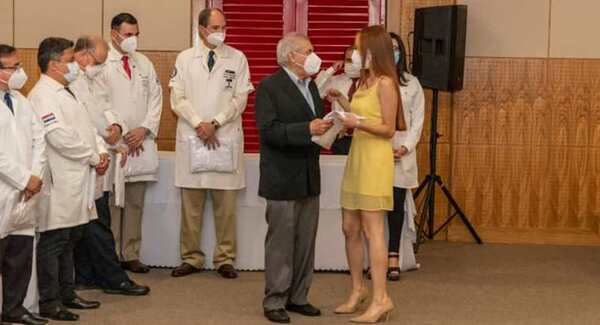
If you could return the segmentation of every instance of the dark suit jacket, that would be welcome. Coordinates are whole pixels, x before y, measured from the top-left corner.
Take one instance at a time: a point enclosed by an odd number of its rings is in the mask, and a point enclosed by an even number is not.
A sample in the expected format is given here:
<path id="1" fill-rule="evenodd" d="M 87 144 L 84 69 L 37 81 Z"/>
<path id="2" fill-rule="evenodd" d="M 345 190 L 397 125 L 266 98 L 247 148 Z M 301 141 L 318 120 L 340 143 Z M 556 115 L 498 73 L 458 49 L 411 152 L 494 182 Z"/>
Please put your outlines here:
<path id="1" fill-rule="evenodd" d="M 322 101 L 315 83 L 311 81 L 309 87 L 314 101 L 316 114 L 313 113 L 308 103 L 295 84 L 284 69 L 280 68 L 277 72 L 261 81 L 256 93 L 255 112 L 260 141 L 260 169 L 259 196 L 272 200 L 293 200 L 320 195 L 320 172 L 319 161 L 320 147 L 312 142 L 309 127 L 310 120 L 324 117 L 324 110 Z"/>

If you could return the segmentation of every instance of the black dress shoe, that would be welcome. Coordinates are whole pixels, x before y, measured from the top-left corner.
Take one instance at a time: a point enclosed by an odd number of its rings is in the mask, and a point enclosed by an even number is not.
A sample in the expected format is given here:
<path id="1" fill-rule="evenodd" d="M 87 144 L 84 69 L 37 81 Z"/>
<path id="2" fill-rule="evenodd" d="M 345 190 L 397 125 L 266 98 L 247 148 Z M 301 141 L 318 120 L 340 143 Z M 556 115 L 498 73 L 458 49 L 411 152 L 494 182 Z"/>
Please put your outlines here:
<path id="1" fill-rule="evenodd" d="M 121 265 L 124 270 L 128 270 L 134 273 L 148 273 L 151 269 L 146 265 L 142 263 L 138 260 L 133 260 L 131 261 L 122 262 Z"/>
<path id="2" fill-rule="evenodd" d="M 287 311 L 298 313 L 302 315 L 312 317 L 321 316 L 321 311 L 317 308 L 311 305 L 312 304 L 299 305 L 289 304 L 285 307 Z"/>
<path id="3" fill-rule="evenodd" d="M 141 296 L 146 295 L 150 292 L 150 288 L 147 286 L 140 285 L 130 280 L 129 281 L 125 281 L 121 283 L 118 287 L 110 288 L 106 288 L 102 291 L 107 294 L 111 294 L 131 296 Z"/>
<path id="4" fill-rule="evenodd" d="M 265 310 L 264 313 L 265 316 L 269 321 L 277 323 L 290 323 L 290 319 L 287 313 L 284 309 L 278 309 L 274 310 L 268 310 L 270 311 Z"/>
<path id="5" fill-rule="evenodd" d="M 100 307 L 100 302 L 96 301 L 89 301 L 79 297 L 77 297 L 71 300 L 67 300 L 63 301 L 63 305 L 68 308 L 73 309 L 95 309 L 99 307 Z"/>
<path id="6" fill-rule="evenodd" d="M 75 321 L 79 320 L 79 316 L 67 310 L 63 309 L 60 309 L 52 313 L 40 313 L 40 315 L 47 318 L 52 320 L 63 321 Z"/>
<path id="7" fill-rule="evenodd" d="M 238 275 L 235 269 L 232 265 L 228 264 L 224 264 L 219 267 L 217 271 L 223 278 L 228 279 L 234 279 L 238 277 Z"/>
<path id="8" fill-rule="evenodd" d="M 14 317 L 2 316 L 2 323 L 5 324 L 15 324 L 38 325 L 44 325 L 48 323 L 48 320 L 28 313 L 26 313 L 18 317 Z"/>

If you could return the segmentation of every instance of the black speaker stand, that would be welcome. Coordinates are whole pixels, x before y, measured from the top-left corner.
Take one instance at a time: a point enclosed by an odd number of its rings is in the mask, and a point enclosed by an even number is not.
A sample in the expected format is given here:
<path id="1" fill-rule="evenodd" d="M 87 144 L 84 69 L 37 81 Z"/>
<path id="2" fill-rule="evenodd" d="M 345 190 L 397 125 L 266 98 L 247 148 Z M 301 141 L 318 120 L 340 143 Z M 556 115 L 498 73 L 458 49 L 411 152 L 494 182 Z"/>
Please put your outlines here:
<path id="1" fill-rule="evenodd" d="M 476 231 L 463 212 L 459 205 L 443 182 L 441 176 L 436 174 L 437 142 L 439 135 L 437 131 L 438 109 L 438 101 L 439 89 L 432 89 L 433 93 L 431 121 L 430 150 L 430 172 L 419 186 L 414 195 L 416 201 L 421 193 L 424 193 L 424 199 L 417 212 L 416 220 L 418 220 L 417 233 L 417 242 L 414 251 L 418 251 L 419 245 L 428 239 L 431 240 L 441 231 L 447 227 L 454 218 L 458 215 L 463 223 L 467 228 L 472 236 L 479 245 L 483 243 Z M 442 192 L 454 210 L 454 211 L 438 229 L 435 229 L 434 216 L 435 218 L 435 194 L 436 184 L 440 188 Z M 423 192 L 424 188 L 427 191 Z"/>

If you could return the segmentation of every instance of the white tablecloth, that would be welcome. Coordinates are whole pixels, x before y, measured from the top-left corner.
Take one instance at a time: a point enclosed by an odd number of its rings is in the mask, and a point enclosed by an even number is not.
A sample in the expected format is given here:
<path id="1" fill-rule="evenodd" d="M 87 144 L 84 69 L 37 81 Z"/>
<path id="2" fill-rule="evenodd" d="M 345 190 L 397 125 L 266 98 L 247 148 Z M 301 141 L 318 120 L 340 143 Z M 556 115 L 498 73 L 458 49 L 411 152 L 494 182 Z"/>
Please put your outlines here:
<path id="1" fill-rule="evenodd" d="M 174 185 L 174 152 L 161 152 L 159 181 L 149 186 L 145 201 L 142 234 L 141 260 L 151 266 L 175 267 L 181 263 L 179 249 L 180 227 L 180 192 Z M 315 267 L 319 270 L 347 270 L 343 235 L 341 229 L 341 216 L 339 202 L 340 187 L 346 158 L 345 156 L 321 156 L 321 178 L 322 190 L 319 228 L 317 238 Z M 245 270 L 262 270 L 264 266 L 264 243 L 267 226 L 264 215 L 266 203 L 264 199 L 258 197 L 259 159 L 258 154 L 245 154 L 247 188 L 239 192 L 237 214 L 237 268 Z M 205 210 L 201 247 L 206 256 L 205 268 L 212 268 L 212 257 L 216 239 L 211 202 L 207 202 Z"/>

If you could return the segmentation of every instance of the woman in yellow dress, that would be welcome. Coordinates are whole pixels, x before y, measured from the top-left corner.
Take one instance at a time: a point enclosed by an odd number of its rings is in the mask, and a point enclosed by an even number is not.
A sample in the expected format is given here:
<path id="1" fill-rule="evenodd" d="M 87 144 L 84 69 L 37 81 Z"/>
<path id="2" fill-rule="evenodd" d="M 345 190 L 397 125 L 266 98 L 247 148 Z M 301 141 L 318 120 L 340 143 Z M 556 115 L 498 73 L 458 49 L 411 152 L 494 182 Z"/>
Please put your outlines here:
<path id="1" fill-rule="evenodd" d="M 387 251 L 384 230 L 384 218 L 387 211 L 393 210 L 394 159 L 391 140 L 396 130 L 405 128 L 393 54 L 391 38 L 382 26 L 370 26 L 360 31 L 355 40 L 355 49 L 352 57 L 353 63 L 361 68 L 361 78 L 351 103 L 340 93 L 334 90 L 328 93 L 329 100 L 338 101 L 347 113 L 341 114 L 345 128 L 355 129 L 342 184 L 341 200 L 343 223 L 343 230 L 346 240 L 346 250 L 352 281 L 352 291 L 348 300 L 334 311 L 340 314 L 354 314 L 369 295 L 363 279 L 363 233 L 368 242 L 370 265 L 373 283 L 373 299 L 367 310 L 360 316 L 350 321 L 362 323 L 373 323 L 386 318 L 394 307 L 386 289 Z"/>

